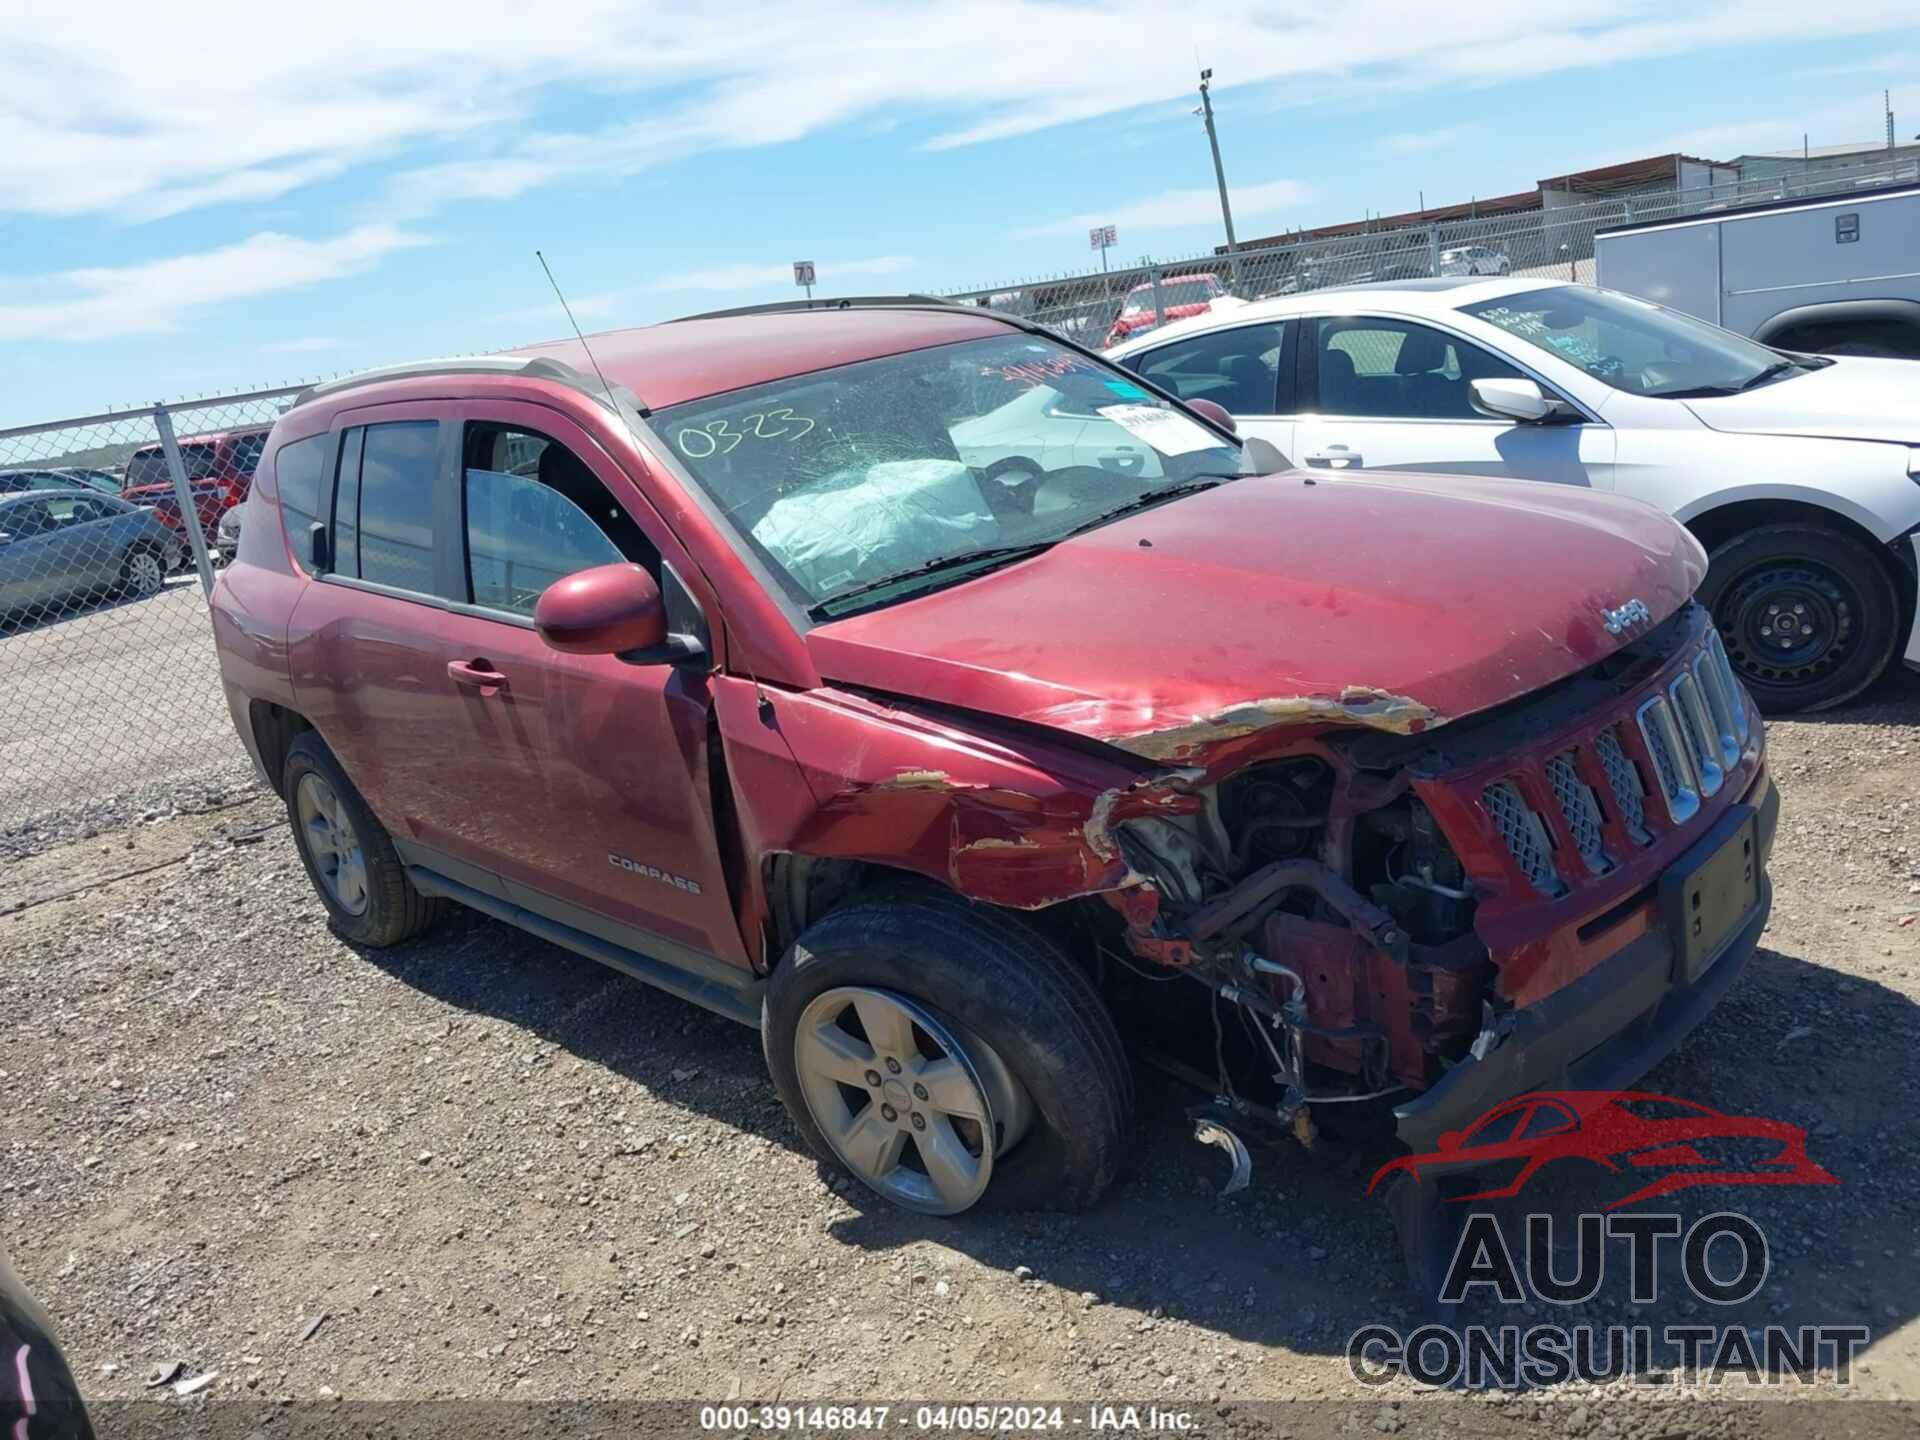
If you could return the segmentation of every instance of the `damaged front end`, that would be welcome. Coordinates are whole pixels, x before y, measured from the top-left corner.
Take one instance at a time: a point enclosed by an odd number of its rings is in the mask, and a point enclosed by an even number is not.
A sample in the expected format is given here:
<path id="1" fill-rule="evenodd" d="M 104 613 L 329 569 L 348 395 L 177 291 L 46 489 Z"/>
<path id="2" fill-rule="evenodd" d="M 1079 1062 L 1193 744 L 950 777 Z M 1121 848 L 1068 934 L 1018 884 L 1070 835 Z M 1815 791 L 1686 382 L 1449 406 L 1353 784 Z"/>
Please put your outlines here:
<path id="1" fill-rule="evenodd" d="M 1460 1110 L 1563 1079 L 1593 1056 L 1610 1053 L 1614 1072 L 1653 1053 L 1639 1036 L 1632 1058 L 1615 1043 L 1698 977 L 1681 974 L 1661 880 L 1685 869 L 1733 822 L 1752 825 L 1752 902 L 1763 920 L 1774 800 L 1764 773 L 1760 723 L 1732 675 L 1706 614 L 1690 605 L 1638 641 L 1543 691 L 1445 727 L 1295 725 L 1237 731 L 1214 747 L 1179 752 L 1191 768 L 1156 782 L 1185 797 L 1185 811 L 1116 821 L 1109 833 L 1138 883 L 1110 894 L 1132 955 L 1200 983 L 1213 1016 L 1216 1107 L 1283 1125 L 1306 1140 L 1322 1107 L 1392 1098 L 1402 1138 L 1428 1139 Z M 1721 948 L 1758 937 L 1753 914 L 1744 914 Z M 1745 954 L 1711 977 L 1722 989 Z"/>

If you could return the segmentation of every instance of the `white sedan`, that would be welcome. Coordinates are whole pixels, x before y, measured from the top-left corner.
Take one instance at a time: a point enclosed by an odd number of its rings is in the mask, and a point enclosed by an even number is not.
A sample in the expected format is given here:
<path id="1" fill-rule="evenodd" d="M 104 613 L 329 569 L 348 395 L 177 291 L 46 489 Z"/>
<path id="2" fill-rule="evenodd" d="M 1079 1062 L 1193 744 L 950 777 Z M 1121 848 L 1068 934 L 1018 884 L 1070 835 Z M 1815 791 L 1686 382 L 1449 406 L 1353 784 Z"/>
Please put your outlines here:
<path id="1" fill-rule="evenodd" d="M 1826 708 L 1861 692 L 1900 654 L 1920 669 L 1914 614 L 1920 543 L 1920 362 L 1789 354 L 1618 292 L 1551 280 L 1444 278 L 1315 291 L 1178 323 L 1108 352 L 1112 358 L 1181 398 L 1214 400 L 1234 414 L 1242 434 L 1264 437 L 1305 467 L 1500 475 L 1611 490 L 1660 506 L 1686 523 L 1712 560 L 1701 592 L 1754 699 L 1773 712 Z"/>

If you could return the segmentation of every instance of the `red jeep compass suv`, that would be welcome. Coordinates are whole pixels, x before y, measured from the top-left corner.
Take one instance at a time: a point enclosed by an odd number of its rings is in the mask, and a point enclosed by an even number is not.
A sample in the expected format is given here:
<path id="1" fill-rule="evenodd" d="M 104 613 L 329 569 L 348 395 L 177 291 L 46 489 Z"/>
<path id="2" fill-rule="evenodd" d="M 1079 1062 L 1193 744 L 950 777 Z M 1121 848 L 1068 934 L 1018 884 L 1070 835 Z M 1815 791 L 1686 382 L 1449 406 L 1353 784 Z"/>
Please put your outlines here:
<path id="1" fill-rule="evenodd" d="M 493 915 L 760 1029 L 774 1084 L 810 1145 L 879 1193 L 918 1210 L 1093 1201 L 1119 1172 L 1132 1127 L 1131 1046 L 1182 1047 L 1238 1123 L 1310 1132 L 1317 1107 L 1373 1096 L 1416 1151 L 1522 1090 L 1617 1087 L 1648 1068 L 1717 1001 L 1749 959 L 1769 909 L 1765 863 L 1777 817 L 1757 718 L 1693 593 L 1705 569 L 1701 548 L 1665 514 L 1606 495 L 1454 475 L 1302 473 L 1227 422 L 1012 316 L 904 299 L 769 307 L 334 381 L 311 389 L 273 426 L 237 550 L 212 602 L 225 687 L 239 734 L 287 803 L 298 849 L 335 929 L 354 944 L 388 946 L 423 932 L 447 900 Z"/>

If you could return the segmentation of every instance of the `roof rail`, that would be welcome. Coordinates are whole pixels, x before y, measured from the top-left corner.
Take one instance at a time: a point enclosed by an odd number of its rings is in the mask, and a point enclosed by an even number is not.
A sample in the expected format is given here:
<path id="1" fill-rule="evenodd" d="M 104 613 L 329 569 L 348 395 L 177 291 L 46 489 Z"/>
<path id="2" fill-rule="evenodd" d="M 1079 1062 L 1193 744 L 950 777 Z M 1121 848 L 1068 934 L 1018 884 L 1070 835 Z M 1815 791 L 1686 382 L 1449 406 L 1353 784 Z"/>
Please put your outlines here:
<path id="1" fill-rule="evenodd" d="M 395 379 L 470 374 L 509 374 L 560 382 L 603 401 L 608 397 L 599 380 L 563 362 L 547 357 L 530 358 L 512 355 L 453 358 L 402 363 L 370 369 L 313 384 L 294 398 L 296 407 L 318 397 L 327 396 L 364 385 Z"/>
<path id="2" fill-rule="evenodd" d="M 824 298 L 765 303 L 713 311 L 678 317 L 664 323 L 800 311 L 838 311 L 852 308 L 915 307 L 958 308 L 955 302 L 938 297 L 910 293 L 905 294 Z"/>

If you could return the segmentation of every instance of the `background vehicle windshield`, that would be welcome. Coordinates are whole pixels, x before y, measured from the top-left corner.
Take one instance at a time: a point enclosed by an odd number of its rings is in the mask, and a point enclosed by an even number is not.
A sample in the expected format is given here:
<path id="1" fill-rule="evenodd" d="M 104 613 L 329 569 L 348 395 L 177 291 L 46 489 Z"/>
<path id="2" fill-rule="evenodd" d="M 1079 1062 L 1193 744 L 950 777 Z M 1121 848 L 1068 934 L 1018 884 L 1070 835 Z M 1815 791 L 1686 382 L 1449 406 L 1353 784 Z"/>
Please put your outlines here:
<path id="1" fill-rule="evenodd" d="M 1058 540 L 1115 510 L 1200 477 L 1234 477 L 1243 467 L 1239 448 L 1116 369 L 1038 336 L 1019 334 L 934 347 L 787 379 L 665 409 L 652 422 L 690 472 L 802 606 L 817 608 L 876 582 L 976 554 Z"/>
<path id="2" fill-rule="evenodd" d="M 1616 389 L 1648 396 L 1735 391 L 1781 366 L 1781 354 L 1702 321 L 1615 292 L 1588 287 L 1563 286 L 1511 295 L 1464 305 L 1460 309 L 1574 365 Z"/>
<path id="3" fill-rule="evenodd" d="M 1159 304 L 1169 306 L 1199 303 L 1213 298 L 1215 291 L 1212 283 L 1203 279 L 1162 283 L 1159 288 Z M 1155 294 L 1152 285 L 1137 287 L 1130 293 L 1126 308 L 1129 313 L 1149 312 L 1155 308 Z"/>

